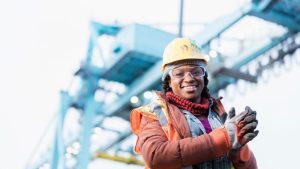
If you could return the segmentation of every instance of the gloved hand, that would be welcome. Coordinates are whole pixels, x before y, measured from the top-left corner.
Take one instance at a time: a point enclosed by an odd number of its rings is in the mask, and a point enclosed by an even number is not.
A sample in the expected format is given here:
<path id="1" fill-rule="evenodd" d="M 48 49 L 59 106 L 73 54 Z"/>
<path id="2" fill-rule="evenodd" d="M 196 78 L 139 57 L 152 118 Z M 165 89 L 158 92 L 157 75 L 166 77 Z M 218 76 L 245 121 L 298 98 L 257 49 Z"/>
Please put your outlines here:
<path id="1" fill-rule="evenodd" d="M 245 110 L 236 116 L 235 115 L 235 109 L 233 108 L 229 111 L 228 115 L 225 115 L 224 115 L 220 118 L 224 120 L 225 116 L 226 116 L 226 120 L 225 121 L 224 126 L 227 130 L 229 135 L 232 147 L 233 150 L 237 150 L 250 141 L 258 135 L 258 130 L 255 131 L 255 130 L 257 126 L 258 122 L 256 119 L 256 112 L 252 111 L 250 107 L 246 107 Z"/>

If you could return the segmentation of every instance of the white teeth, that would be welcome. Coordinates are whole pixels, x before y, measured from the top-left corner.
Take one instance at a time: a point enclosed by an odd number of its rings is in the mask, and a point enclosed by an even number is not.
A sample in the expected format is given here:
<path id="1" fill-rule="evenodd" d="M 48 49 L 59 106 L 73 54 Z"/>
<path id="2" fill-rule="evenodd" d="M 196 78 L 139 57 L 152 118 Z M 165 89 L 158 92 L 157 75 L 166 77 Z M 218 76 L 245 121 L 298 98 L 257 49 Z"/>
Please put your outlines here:
<path id="1" fill-rule="evenodd" d="M 187 86 L 183 88 L 186 90 L 191 91 L 196 90 L 196 86 Z"/>

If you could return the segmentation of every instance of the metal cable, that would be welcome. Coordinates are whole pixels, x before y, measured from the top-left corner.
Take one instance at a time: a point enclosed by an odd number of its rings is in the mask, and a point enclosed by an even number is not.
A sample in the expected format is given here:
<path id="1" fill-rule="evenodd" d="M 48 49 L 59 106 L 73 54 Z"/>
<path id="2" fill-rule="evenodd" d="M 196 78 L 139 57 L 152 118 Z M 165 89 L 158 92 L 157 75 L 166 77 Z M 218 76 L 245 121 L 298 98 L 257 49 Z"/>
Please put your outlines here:
<path id="1" fill-rule="evenodd" d="M 36 153 L 42 142 L 44 138 L 49 131 L 51 125 L 54 121 L 58 114 L 59 113 L 55 113 L 50 120 L 46 126 L 41 136 L 38 141 L 33 150 L 30 154 L 27 160 L 26 161 L 25 169 L 28 169 L 26 168 L 30 169 L 29 168 L 29 165 L 32 160 L 32 159 Z"/>

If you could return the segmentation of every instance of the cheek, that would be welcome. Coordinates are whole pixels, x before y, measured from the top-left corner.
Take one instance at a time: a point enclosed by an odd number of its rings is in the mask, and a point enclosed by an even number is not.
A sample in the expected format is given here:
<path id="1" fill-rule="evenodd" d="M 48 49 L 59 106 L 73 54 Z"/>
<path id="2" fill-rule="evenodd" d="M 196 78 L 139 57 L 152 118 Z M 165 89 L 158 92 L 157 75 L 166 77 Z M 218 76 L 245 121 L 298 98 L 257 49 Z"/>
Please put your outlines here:
<path id="1" fill-rule="evenodd" d="M 204 86 L 205 86 L 204 83 L 204 79 L 202 78 L 197 80 L 200 88 L 198 89 L 203 90 Z"/>
<path id="2" fill-rule="evenodd" d="M 178 81 L 170 80 L 169 85 L 170 88 L 173 89 L 179 88 L 180 84 L 180 82 Z"/>
<path id="3" fill-rule="evenodd" d="M 199 84 L 204 85 L 204 77 L 202 77 L 197 80 Z"/>

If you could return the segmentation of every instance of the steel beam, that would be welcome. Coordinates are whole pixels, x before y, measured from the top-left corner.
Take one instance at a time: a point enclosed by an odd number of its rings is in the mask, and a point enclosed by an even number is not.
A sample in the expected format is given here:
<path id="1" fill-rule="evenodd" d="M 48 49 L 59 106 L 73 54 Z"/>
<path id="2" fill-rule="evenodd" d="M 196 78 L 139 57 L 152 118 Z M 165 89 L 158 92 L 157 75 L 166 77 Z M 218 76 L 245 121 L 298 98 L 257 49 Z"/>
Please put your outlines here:
<path id="1" fill-rule="evenodd" d="M 63 165 L 64 167 L 64 150 L 63 133 L 62 135 L 64 121 L 67 111 L 71 103 L 72 98 L 71 97 L 67 92 L 63 91 L 60 94 L 61 99 L 60 101 L 61 105 L 58 118 L 57 120 L 57 124 L 55 133 L 54 144 L 52 150 L 52 156 L 50 161 L 51 161 L 50 165 L 51 169 L 57 169 L 62 167 Z"/>
<path id="2" fill-rule="evenodd" d="M 131 84 L 128 89 L 128 92 L 119 98 L 117 102 L 114 103 L 114 106 L 108 105 L 104 105 L 102 108 L 102 113 L 107 116 L 111 116 L 112 115 L 122 108 L 125 104 L 129 104 L 129 101 L 132 96 L 140 94 L 142 92 L 148 88 L 152 85 L 156 83 L 161 77 L 161 67 L 162 61 L 160 61 L 158 62 L 146 72 L 145 72 L 143 76 L 140 77 Z"/>
<path id="3" fill-rule="evenodd" d="M 227 29 L 238 21 L 243 17 L 248 14 L 251 10 L 251 5 L 248 5 L 244 8 L 243 8 L 240 10 L 225 16 L 215 21 L 211 24 L 204 28 L 204 30 L 199 34 L 194 37 L 196 38 L 194 38 L 198 45 L 203 48 L 204 47 L 208 44 L 207 43 L 218 36 Z"/>
<path id="4" fill-rule="evenodd" d="M 145 165 L 144 161 L 142 161 L 133 156 L 127 157 L 128 158 L 116 155 L 111 155 L 105 152 L 98 152 L 96 153 L 94 158 L 101 158 L 105 159 L 112 160 L 128 164 L 134 164 L 138 165 L 143 166 Z"/>
<path id="5" fill-rule="evenodd" d="M 296 20 L 288 16 L 278 12 L 271 10 L 266 12 L 262 12 L 254 10 L 252 10 L 249 14 L 263 19 L 269 21 L 283 26 L 288 28 L 291 31 L 296 32 L 300 31 L 300 24 L 297 23 Z"/>
<path id="6" fill-rule="evenodd" d="M 278 38 L 272 40 L 272 42 L 267 44 L 267 45 L 263 47 L 257 51 L 256 51 L 248 56 L 240 56 L 237 58 L 246 58 L 237 63 L 231 68 L 238 70 L 244 65 L 255 59 L 266 52 L 280 43 L 285 40 L 293 34 L 291 32 L 287 32 L 282 36 Z"/>
<path id="7" fill-rule="evenodd" d="M 98 35 L 99 36 L 100 36 L 104 34 L 110 35 L 111 36 L 115 36 L 121 29 L 121 27 L 116 25 L 105 25 L 98 22 L 91 21 L 93 22 L 91 22 L 91 26 L 94 30 L 98 30 L 96 31 Z"/>
<path id="8" fill-rule="evenodd" d="M 184 0 L 180 0 L 180 11 L 179 18 L 178 33 L 178 37 L 182 37 L 182 33 L 183 21 L 183 16 L 184 4 Z"/>
<path id="9" fill-rule="evenodd" d="M 257 77 L 255 76 L 253 76 L 247 73 L 241 72 L 238 70 L 231 69 L 223 67 L 224 68 L 221 68 L 218 72 L 214 73 L 218 75 L 223 75 L 232 77 L 238 79 L 242 79 L 253 83 L 257 83 Z"/>
<path id="10" fill-rule="evenodd" d="M 257 11 L 265 11 L 271 8 L 278 0 L 261 0 L 259 3 L 255 4 L 253 4 L 253 9 L 255 9 Z"/>
<path id="11" fill-rule="evenodd" d="M 88 168 L 88 164 L 90 160 L 91 155 L 90 154 L 90 137 L 92 133 L 93 126 L 94 126 L 92 122 L 96 114 L 95 111 L 96 113 L 97 104 L 95 103 L 93 95 L 91 95 L 87 98 L 87 102 L 84 110 L 83 119 L 83 124 L 82 128 L 83 128 L 82 132 L 80 135 L 80 151 L 78 155 L 78 164 L 76 168 L 79 169 L 86 169 Z"/>

